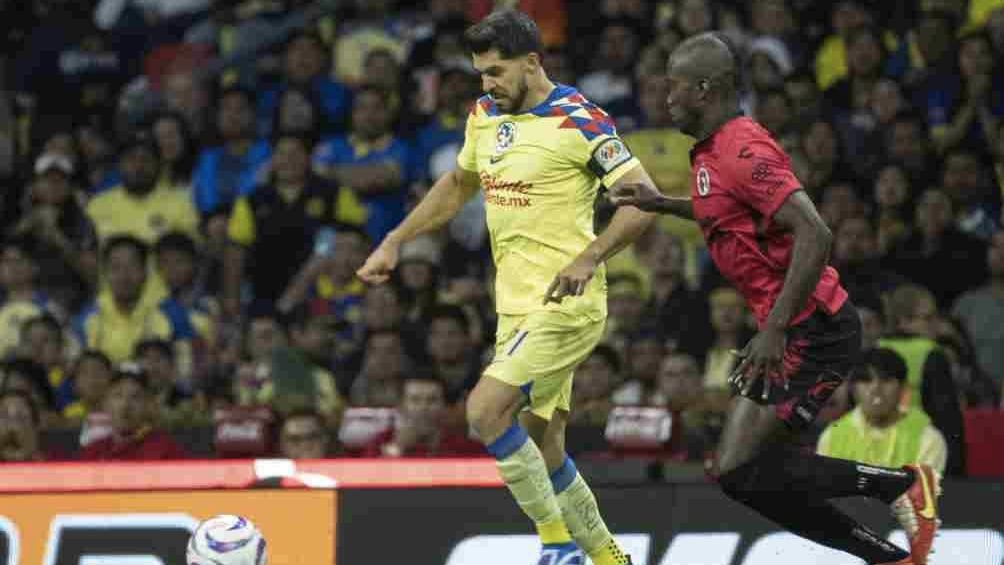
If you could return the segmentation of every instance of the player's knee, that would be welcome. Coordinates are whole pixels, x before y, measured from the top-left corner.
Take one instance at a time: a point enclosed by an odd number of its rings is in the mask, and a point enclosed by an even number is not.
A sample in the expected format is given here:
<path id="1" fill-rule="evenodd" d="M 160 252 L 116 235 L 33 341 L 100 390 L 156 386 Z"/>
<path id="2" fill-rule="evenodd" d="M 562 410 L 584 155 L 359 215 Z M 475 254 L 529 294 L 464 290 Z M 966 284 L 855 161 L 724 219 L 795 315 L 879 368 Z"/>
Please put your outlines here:
<path id="1" fill-rule="evenodd" d="M 481 401 L 473 395 L 466 404 L 466 416 L 469 424 L 477 436 L 483 440 L 493 438 L 501 434 L 512 422 L 512 418 L 506 418 L 506 414 L 498 406 L 488 402 Z"/>

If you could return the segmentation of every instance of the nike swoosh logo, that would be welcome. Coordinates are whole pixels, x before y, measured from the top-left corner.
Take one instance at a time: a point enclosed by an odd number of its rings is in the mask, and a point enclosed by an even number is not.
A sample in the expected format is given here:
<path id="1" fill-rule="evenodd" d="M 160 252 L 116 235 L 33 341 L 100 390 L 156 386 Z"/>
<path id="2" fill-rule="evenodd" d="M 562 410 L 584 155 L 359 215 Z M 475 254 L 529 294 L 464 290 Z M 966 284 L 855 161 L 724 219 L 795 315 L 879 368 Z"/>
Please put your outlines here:
<path id="1" fill-rule="evenodd" d="M 501 161 L 502 157 L 503 156 L 491 156 L 490 158 L 490 162 L 491 164 L 495 164 L 500 161 Z"/>
<path id="2" fill-rule="evenodd" d="M 935 510 L 932 495 L 934 486 L 928 483 L 928 476 L 926 472 L 918 468 L 919 473 L 921 480 L 921 484 L 924 496 L 924 508 L 921 510 L 920 515 L 927 520 L 933 520 L 935 517 Z"/>

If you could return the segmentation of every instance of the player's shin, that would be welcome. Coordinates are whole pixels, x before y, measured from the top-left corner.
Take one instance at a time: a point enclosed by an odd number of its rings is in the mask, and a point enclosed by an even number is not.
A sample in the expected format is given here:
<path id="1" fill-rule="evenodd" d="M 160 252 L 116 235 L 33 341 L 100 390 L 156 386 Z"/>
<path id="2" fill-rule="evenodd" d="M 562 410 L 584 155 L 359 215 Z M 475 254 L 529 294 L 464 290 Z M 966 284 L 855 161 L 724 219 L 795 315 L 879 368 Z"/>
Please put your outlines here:
<path id="1" fill-rule="evenodd" d="M 595 496 L 576 468 L 571 458 L 566 456 L 562 465 L 551 474 L 551 482 L 567 527 L 576 543 L 588 554 L 594 565 L 630 565 L 630 559 L 620 548 L 609 531 L 600 514 Z"/>
<path id="2" fill-rule="evenodd" d="M 540 451 L 521 426 L 513 424 L 503 435 L 487 446 L 487 450 L 495 457 L 500 475 L 521 508 L 535 524 L 542 543 L 546 545 L 569 543 L 571 538 L 562 518 L 562 514 L 550 482 L 545 461 Z"/>

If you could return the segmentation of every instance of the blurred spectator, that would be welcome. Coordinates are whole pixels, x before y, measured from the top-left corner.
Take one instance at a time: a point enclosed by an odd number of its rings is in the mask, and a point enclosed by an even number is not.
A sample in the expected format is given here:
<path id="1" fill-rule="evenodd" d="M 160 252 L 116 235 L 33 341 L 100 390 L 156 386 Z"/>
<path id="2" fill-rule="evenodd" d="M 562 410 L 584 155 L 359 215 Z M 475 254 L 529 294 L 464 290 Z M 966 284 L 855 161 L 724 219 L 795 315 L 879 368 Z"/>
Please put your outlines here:
<path id="1" fill-rule="evenodd" d="M 948 452 L 944 437 L 932 424 L 928 415 L 915 406 L 904 407 L 901 401 L 908 389 L 906 363 L 895 351 L 880 348 L 866 352 L 863 362 L 852 375 L 853 391 L 857 406 L 849 413 L 827 427 L 818 442 L 817 451 L 820 455 L 858 461 L 866 464 L 897 468 L 910 464 L 926 464 L 944 474 Z"/>
<path id="2" fill-rule="evenodd" d="M 835 229 L 846 219 L 863 215 L 865 211 L 865 206 L 858 194 L 856 187 L 852 183 L 844 181 L 836 181 L 823 188 L 818 205 L 820 215 L 831 229 Z"/>
<path id="3" fill-rule="evenodd" d="M 296 460 L 303 459 L 321 459 L 331 455 L 330 450 L 332 438 L 323 416 L 312 409 L 300 409 L 291 412 L 282 420 L 279 431 L 279 456 L 285 458 Z"/>
<path id="4" fill-rule="evenodd" d="M 374 49 L 388 50 L 401 60 L 407 51 L 402 36 L 406 33 L 405 22 L 397 16 L 392 2 L 388 0 L 354 0 L 346 3 L 353 7 L 355 17 L 346 22 L 334 47 L 334 62 L 332 69 L 336 78 L 348 84 L 356 85 L 365 81 L 364 62 L 366 55 Z"/>
<path id="5" fill-rule="evenodd" d="M 403 380 L 410 370 L 401 334 L 395 330 L 378 330 L 370 333 L 367 337 L 360 371 L 351 384 L 350 395 L 351 404 L 355 406 L 384 407 L 396 406 L 401 398 Z"/>
<path id="6" fill-rule="evenodd" d="M 986 260 L 990 276 L 988 281 L 981 287 L 966 291 L 956 301 L 952 309 L 952 315 L 958 318 L 973 341 L 979 366 L 999 384 L 1004 381 L 1004 303 L 1004 232 L 997 232 L 992 239 L 986 255 Z"/>
<path id="7" fill-rule="evenodd" d="M 954 299 L 964 291 L 977 285 L 985 279 L 986 265 L 984 261 L 973 261 L 972 257 L 985 257 L 986 244 L 954 227 L 952 204 L 949 197 L 942 191 L 931 189 L 924 192 L 918 202 L 915 214 L 915 225 L 910 235 L 887 255 L 886 267 L 933 291 L 940 307 L 949 307 Z M 943 273 L 952 273 L 952 277 L 946 277 Z"/>
<path id="8" fill-rule="evenodd" d="M 671 353 L 663 358 L 659 370 L 657 390 L 657 404 L 666 406 L 671 412 L 673 419 L 673 428 L 671 440 L 671 449 L 689 461 L 701 461 L 717 441 L 718 433 L 715 428 L 720 429 L 720 423 L 713 425 L 723 419 L 721 414 L 713 415 L 706 413 L 710 407 L 705 399 L 702 373 L 696 359 L 691 355 L 684 353 Z"/>
<path id="9" fill-rule="evenodd" d="M 863 0 L 840 0 L 830 5 L 830 25 L 832 34 L 827 36 L 817 50 L 814 63 L 817 83 L 822 90 L 828 89 L 848 75 L 851 57 L 849 44 L 852 33 L 874 23 L 874 15 Z"/>
<path id="10" fill-rule="evenodd" d="M 44 368 L 50 384 L 56 392 L 55 405 L 57 409 L 62 409 L 69 400 L 69 395 L 64 393 L 65 369 L 66 356 L 69 349 L 64 338 L 64 329 L 58 320 L 50 313 L 44 312 L 29 318 L 20 325 L 18 348 L 19 355 L 35 362 Z"/>
<path id="11" fill-rule="evenodd" d="M 75 128 L 74 134 L 75 140 L 79 153 L 82 176 L 86 193 L 93 196 L 104 192 L 122 183 L 120 164 L 121 155 L 116 155 L 116 147 L 113 133 L 104 124 L 84 123 Z"/>
<path id="12" fill-rule="evenodd" d="M 661 334 L 665 336 L 670 350 L 681 350 L 700 357 L 711 340 L 711 330 L 708 312 L 707 298 L 700 292 L 691 288 L 685 278 L 685 250 L 680 238 L 658 230 L 654 236 L 646 259 L 652 278 L 652 296 L 646 309 L 658 322 Z"/>
<path id="13" fill-rule="evenodd" d="M 240 405 L 269 406 L 279 413 L 284 414 L 299 408 L 310 407 L 322 414 L 330 425 L 336 425 L 344 404 L 343 398 L 339 393 L 336 380 L 330 369 L 335 335 L 334 319 L 328 316 L 310 316 L 306 308 L 300 307 L 286 316 L 285 324 L 289 338 L 289 346 L 279 345 L 274 347 L 269 359 L 258 367 L 254 382 L 239 381 L 237 398 Z"/>
<path id="14" fill-rule="evenodd" d="M 285 133 L 296 133 L 314 138 L 318 137 L 323 131 L 331 130 L 331 126 L 327 123 L 319 102 L 313 92 L 305 88 L 292 86 L 282 92 L 275 106 L 274 115 L 271 121 L 273 125 L 270 131 Z"/>
<path id="15" fill-rule="evenodd" d="M 18 345 L 21 329 L 25 321 L 42 313 L 50 306 L 50 302 L 45 294 L 38 290 L 38 267 L 31 250 L 26 241 L 13 239 L 4 242 L 0 247 L 0 289 L 3 297 L 0 303 L 0 357 L 5 357 Z"/>
<path id="16" fill-rule="evenodd" d="M 116 363 L 129 360 L 138 342 L 149 338 L 172 339 L 176 337 L 190 337 L 172 311 L 164 308 L 148 280 L 148 249 L 140 240 L 128 235 L 112 236 L 104 245 L 102 261 L 108 289 L 100 291 L 95 300 L 77 316 L 74 326 L 79 341 L 86 347 L 100 350 Z"/>
<path id="17" fill-rule="evenodd" d="M 273 118 L 285 92 L 292 88 L 298 88 L 309 95 L 308 101 L 317 99 L 320 103 L 319 109 L 324 116 L 318 116 L 317 123 L 325 125 L 324 132 L 340 130 L 346 120 L 351 99 L 351 92 L 340 83 L 327 77 L 329 66 L 326 46 L 322 38 L 314 33 L 306 31 L 302 31 L 290 39 L 286 45 L 283 57 L 282 79 L 280 84 L 261 93 L 257 102 L 257 111 L 260 135 L 267 136 L 275 130 Z"/>
<path id="18" fill-rule="evenodd" d="M 847 65 L 848 75 L 836 82 L 823 93 L 831 112 L 834 112 L 838 119 L 848 118 L 853 114 L 867 109 L 874 86 L 883 71 L 883 62 L 886 54 L 881 33 L 877 27 L 861 26 L 850 30 L 846 36 Z"/>
<path id="19" fill-rule="evenodd" d="M 963 143 L 976 147 L 992 146 L 996 140 L 998 119 L 1004 116 L 1004 82 L 999 71 L 995 72 L 993 44 L 989 36 L 983 30 L 966 34 L 959 40 L 958 55 L 958 77 L 938 82 L 926 92 L 925 108 L 935 144 L 943 151 Z"/>
<path id="20" fill-rule="evenodd" d="M 585 426 L 601 428 L 605 426 L 613 405 L 611 397 L 615 384 L 619 382 L 620 360 L 616 350 L 606 344 L 599 344 L 589 355 L 576 370 L 574 386 L 572 388 L 572 405 L 575 409 L 570 412 L 568 424 L 574 426 Z"/>
<path id="21" fill-rule="evenodd" d="M 472 339 L 469 321 L 463 309 L 455 305 L 439 305 L 432 309 L 423 321 L 428 329 L 425 342 L 426 353 L 431 363 L 431 368 L 436 378 L 443 384 L 446 402 L 451 405 L 464 400 L 468 392 L 472 390 L 480 377 L 481 361 L 478 349 Z"/>
<path id="22" fill-rule="evenodd" d="M 908 34 L 908 48 L 910 52 L 910 72 L 903 78 L 909 86 L 919 86 L 918 90 L 923 91 L 926 84 L 945 79 L 954 70 L 956 53 L 955 39 L 958 33 L 959 19 L 956 14 L 945 10 L 926 9 L 922 11 Z"/>
<path id="23" fill-rule="evenodd" d="M 778 142 L 787 151 L 799 151 L 799 139 L 791 126 L 794 115 L 794 108 L 788 95 L 782 88 L 770 88 L 762 91 L 757 98 L 756 104 L 753 110 L 753 116 Z"/>
<path id="24" fill-rule="evenodd" d="M 123 146 L 120 156 L 120 165 L 122 172 L 122 185 L 97 196 L 89 201 L 86 210 L 97 231 L 100 241 L 104 243 L 113 236 L 127 235 L 135 238 L 150 246 L 162 235 L 170 231 L 180 231 L 192 237 L 198 237 L 198 216 L 192 205 L 190 196 L 184 191 L 156 188 L 161 164 L 159 150 L 152 135 L 147 132 L 139 132 Z"/>
<path id="25" fill-rule="evenodd" d="M 438 281 L 442 259 L 442 247 L 437 237 L 426 235 L 412 240 L 401 246 L 396 274 L 396 278 L 404 301 L 407 321 L 415 323 L 426 319 L 438 301 Z"/>
<path id="26" fill-rule="evenodd" d="M 661 403 L 658 387 L 659 365 L 666 351 L 663 338 L 654 332 L 643 332 L 631 336 L 627 341 L 625 357 L 626 359 L 625 382 L 616 389 L 612 397 L 614 404 L 619 405 L 652 405 Z"/>
<path id="27" fill-rule="evenodd" d="M 251 92 L 237 88 L 230 88 L 222 92 L 217 101 L 215 126 L 219 136 L 220 145 L 205 149 L 200 153 L 193 178 L 194 202 L 199 213 L 205 217 L 227 212 L 234 201 L 239 197 L 247 197 L 253 193 L 258 182 L 258 176 L 264 169 L 271 157 L 271 148 L 266 140 L 256 138 L 254 120 L 254 98 Z"/>
<path id="28" fill-rule="evenodd" d="M 62 414 L 70 423 L 77 424 L 83 423 L 89 414 L 100 412 L 103 408 L 103 404 L 114 375 L 113 365 L 106 355 L 96 350 L 84 350 L 77 358 L 72 369 L 72 373 L 66 381 L 71 389 L 73 401 L 62 409 Z"/>
<path id="29" fill-rule="evenodd" d="M 196 140 L 184 116 L 179 113 L 166 111 L 155 116 L 151 123 L 151 128 L 161 159 L 160 169 L 161 173 L 158 182 L 158 189 L 172 188 L 183 190 L 187 195 L 190 191 L 192 179 L 198 148 Z"/>
<path id="30" fill-rule="evenodd" d="M 58 459 L 44 450 L 41 434 L 41 422 L 38 409 L 31 397 L 21 391 L 7 390 L 0 393 L 0 462 L 6 463 L 40 461 Z"/>
<path id="31" fill-rule="evenodd" d="M 972 150 L 964 148 L 957 148 L 949 151 L 944 160 L 941 181 L 945 191 L 951 197 L 956 214 L 956 228 L 964 233 L 986 241 L 999 229 L 998 220 L 1001 211 L 1000 200 L 1000 192 L 995 188 L 991 172 L 980 155 Z"/>
<path id="32" fill-rule="evenodd" d="M 454 64 L 438 69 L 438 87 L 435 106 L 435 112 L 427 124 L 423 125 L 415 135 L 414 144 L 415 180 L 430 184 L 434 182 L 445 172 L 452 169 L 464 137 L 465 122 L 470 108 L 480 92 L 478 76 L 467 64 Z"/>
<path id="33" fill-rule="evenodd" d="M 348 133 L 325 142 L 315 152 L 314 164 L 319 173 L 342 187 L 346 187 L 364 203 L 366 211 L 365 222 L 367 233 L 374 243 L 379 243 L 387 233 L 403 219 L 408 191 L 411 157 L 407 144 L 396 136 L 393 130 L 398 108 L 392 105 L 392 98 L 388 92 L 373 86 L 363 86 L 356 91 L 351 110 L 351 127 Z"/>
<path id="34" fill-rule="evenodd" d="M 805 69 L 793 71 L 784 82 L 784 90 L 790 101 L 794 112 L 791 117 L 792 123 L 799 124 L 806 123 L 820 113 L 822 102 L 822 94 L 816 83 L 813 74 Z"/>
<path id="35" fill-rule="evenodd" d="M 603 107 L 617 120 L 623 114 L 631 115 L 630 108 L 624 107 L 631 104 L 633 85 L 632 69 L 638 58 L 641 30 L 635 21 L 623 17 L 623 19 L 607 20 L 599 33 L 598 43 L 595 47 L 595 56 L 591 58 L 593 66 L 590 72 L 579 79 L 578 87 L 582 94 L 592 102 Z M 628 111 L 616 111 L 621 108 Z"/>
<path id="36" fill-rule="evenodd" d="M 815 202 L 820 202 L 824 188 L 833 182 L 837 181 L 842 173 L 842 153 L 837 134 L 833 124 L 827 119 L 817 118 L 805 127 L 802 137 L 801 149 L 810 167 L 808 177 L 800 178 L 804 187 Z"/>
<path id="37" fill-rule="evenodd" d="M 146 340 L 137 344 L 133 357 L 147 376 L 149 392 L 160 424 L 170 429 L 181 426 L 193 426 L 199 423 L 208 423 L 208 412 L 205 398 L 194 392 L 192 383 L 183 378 L 179 372 L 175 349 L 171 342 L 163 340 Z"/>
<path id="38" fill-rule="evenodd" d="M 197 242 L 187 235 L 179 232 L 169 232 L 158 239 L 153 247 L 156 272 L 165 285 L 168 300 L 189 311 L 192 324 L 196 326 L 196 333 L 203 336 L 211 336 L 210 318 L 217 313 L 218 304 L 207 288 L 208 266 L 205 260 L 200 255 Z"/>
<path id="39" fill-rule="evenodd" d="M 730 287 L 720 287 L 711 292 L 709 299 L 711 325 L 713 330 L 713 339 L 707 351 L 704 369 L 704 387 L 711 389 L 728 389 L 728 379 L 738 360 L 736 353 L 745 346 L 752 333 L 747 322 L 748 316 L 747 307 L 739 293 Z"/>
<path id="40" fill-rule="evenodd" d="M 481 456 L 485 454 L 483 447 L 472 439 L 443 428 L 442 422 L 445 405 L 445 388 L 442 382 L 434 378 L 422 376 L 413 376 L 404 380 L 400 402 L 398 406 L 398 417 L 393 428 L 377 436 L 363 451 L 364 457 L 436 457 Z"/>
<path id="41" fill-rule="evenodd" d="M 910 185 L 918 188 L 927 186 L 934 177 L 937 161 L 934 157 L 931 142 L 924 119 L 916 112 L 907 110 L 900 112 L 887 130 L 885 145 L 885 153 L 887 158 L 900 164 L 906 171 Z"/>
<path id="42" fill-rule="evenodd" d="M 288 341 L 288 337 L 280 319 L 279 313 L 268 307 L 263 306 L 256 308 L 251 308 L 246 316 L 241 343 L 241 357 L 255 363 L 263 363 L 270 359 L 273 351 L 278 347 L 286 345 Z"/>
<path id="43" fill-rule="evenodd" d="M 840 274 L 840 282 L 854 302 L 873 302 L 879 300 L 896 287 L 906 281 L 903 277 L 882 267 L 878 253 L 876 238 L 872 224 L 863 216 L 854 216 L 843 220 L 834 230 L 835 236 L 832 251 L 831 262 Z"/>
<path id="44" fill-rule="evenodd" d="M 394 286 L 386 284 L 367 289 L 363 302 L 363 324 L 367 334 L 384 330 L 399 330 L 405 325 L 403 304 L 400 294 Z"/>
<path id="45" fill-rule="evenodd" d="M 958 394 L 952 374 L 950 362 L 934 340 L 936 336 L 938 312 L 934 296 L 924 288 L 911 284 L 899 286 L 887 300 L 887 320 L 890 326 L 890 333 L 879 341 L 880 347 L 891 349 L 902 357 L 907 367 L 907 391 L 904 398 L 904 406 L 920 407 L 928 414 L 949 445 L 948 474 L 957 475 L 964 473 L 965 460 L 962 417 Z"/>
<path id="46" fill-rule="evenodd" d="M 35 180 L 31 183 L 20 218 L 7 232 L 13 236 L 23 238 L 32 248 L 32 254 L 38 263 L 38 281 L 42 289 L 68 310 L 77 308 L 87 295 L 97 276 L 97 241 L 95 229 L 76 197 L 72 177 L 76 169 L 69 157 L 62 152 L 43 152 L 34 165 Z"/>
<path id="47" fill-rule="evenodd" d="M 874 217 L 876 224 L 876 253 L 882 258 L 908 236 L 913 221 L 911 207 L 912 195 L 910 181 L 904 168 L 895 163 L 888 163 L 878 169 L 874 184 L 873 199 L 875 203 Z"/>
<path id="48" fill-rule="evenodd" d="M 611 345 L 620 352 L 624 352 L 630 343 L 629 338 L 643 329 L 645 302 L 642 291 L 642 282 L 639 276 L 633 273 L 619 273 L 607 277 L 608 291 L 607 296 L 609 317 L 607 322 L 605 342 Z"/>
<path id="49" fill-rule="evenodd" d="M 958 320 L 953 318 L 939 318 L 936 331 L 936 341 L 948 360 L 959 397 L 960 406 L 964 410 L 970 408 L 1000 408 L 1002 392 L 1000 382 L 982 370 L 978 363 L 973 342 L 968 333 Z"/>
<path id="50" fill-rule="evenodd" d="M 877 300 L 868 300 L 867 298 L 863 301 L 856 301 L 855 305 L 858 311 L 862 326 L 862 348 L 867 350 L 879 347 L 879 341 L 884 334 L 886 325 L 883 314 L 882 302 Z"/>
<path id="51" fill-rule="evenodd" d="M 224 306 L 228 315 L 233 315 L 238 311 L 242 283 L 247 280 L 256 300 L 270 303 L 279 299 L 298 271 L 314 253 L 324 256 L 330 252 L 330 238 L 338 222 L 351 222 L 360 213 L 359 204 L 351 201 L 350 190 L 333 187 L 310 171 L 311 140 L 300 135 L 281 133 L 276 144 L 271 177 L 267 185 L 261 187 L 252 195 L 238 197 L 229 220 L 228 234 L 231 245 L 227 250 L 224 263 Z"/>
<path id="52" fill-rule="evenodd" d="M 58 412 L 55 408 L 55 393 L 48 380 L 44 367 L 28 359 L 21 357 L 15 357 L 4 361 L 0 367 L 0 393 L 8 391 L 19 391 L 31 397 L 38 410 L 42 427 L 47 428 L 56 426 L 62 423 Z"/>
<path id="53" fill-rule="evenodd" d="M 151 393 L 146 375 L 135 365 L 127 364 L 116 371 L 104 403 L 104 409 L 109 414 L 112 431 L 110 435 L 88 444 L 81 449 L 79 459 L 86 461 L 119 460 L 159 460 L 180 459 L 186 457 L 185 451 L 172 437 L 158 427 L 151 413 Z"/>
<path id="54" fill-rule="evenodd" d="M 209 113 L 212 101 L 207 86 L 194 71 L 179 71 L 168 73 L 162 80 L 162 87 L 165 106 L 168 111 L 176 112 L 185 118 L 186 124 L 196 139 L 202 139 L 207 135 L 209 127 Z"/>

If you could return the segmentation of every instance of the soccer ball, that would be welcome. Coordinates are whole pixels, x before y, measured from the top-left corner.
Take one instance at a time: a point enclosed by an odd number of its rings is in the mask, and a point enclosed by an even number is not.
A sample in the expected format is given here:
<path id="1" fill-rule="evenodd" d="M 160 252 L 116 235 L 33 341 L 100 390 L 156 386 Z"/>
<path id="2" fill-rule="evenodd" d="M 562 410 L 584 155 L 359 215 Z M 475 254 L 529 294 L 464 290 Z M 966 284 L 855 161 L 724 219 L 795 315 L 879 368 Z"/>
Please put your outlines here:
<path id="1" fill-rule="evenodd" d="M 192 535 L 187 546 L 186 557 L 186 565 L 267 565 L 266 542 L 257 528 L 250 520 L 236 515 L 218 515 L 201 522 Z"/>

